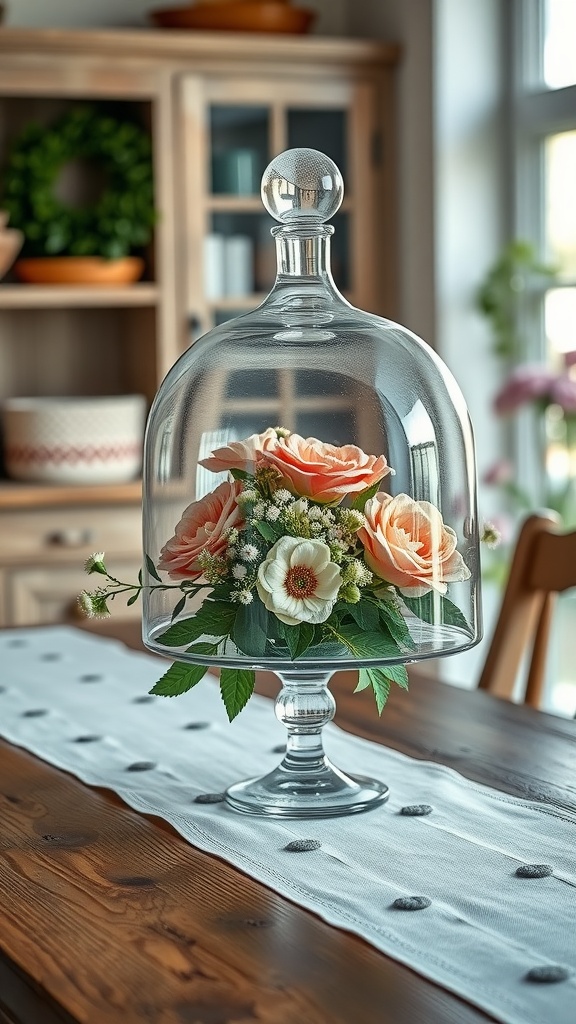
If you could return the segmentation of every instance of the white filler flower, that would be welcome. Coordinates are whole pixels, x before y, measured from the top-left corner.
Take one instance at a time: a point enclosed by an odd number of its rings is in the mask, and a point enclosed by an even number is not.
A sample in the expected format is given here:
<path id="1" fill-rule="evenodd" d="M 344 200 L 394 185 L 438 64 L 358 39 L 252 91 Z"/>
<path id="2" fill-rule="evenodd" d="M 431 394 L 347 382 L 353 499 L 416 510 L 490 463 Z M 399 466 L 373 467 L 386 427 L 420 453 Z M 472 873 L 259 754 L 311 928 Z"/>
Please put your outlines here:
<path id="1" fill-rule="evenodd" d="M 258 571 L 257 588 L 259 596 L 268 611 L 274 613 L 279 620 L 289 625 L 297 625 L 301 622 L 320 623 L 326 621 L 331 614 L 342 580 L 339 566 L 330 560 L 330 548 L 320 540 L 284 536 L 274 544 Z"/>

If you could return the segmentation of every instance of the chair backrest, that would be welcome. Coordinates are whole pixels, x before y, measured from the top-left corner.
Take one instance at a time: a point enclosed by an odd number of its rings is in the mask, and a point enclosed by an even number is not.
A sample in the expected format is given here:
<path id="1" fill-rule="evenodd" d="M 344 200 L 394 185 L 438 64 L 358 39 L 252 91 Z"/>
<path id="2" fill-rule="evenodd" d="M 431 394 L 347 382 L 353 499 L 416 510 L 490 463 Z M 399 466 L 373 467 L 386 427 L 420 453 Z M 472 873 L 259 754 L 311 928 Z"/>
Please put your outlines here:
<path id="1" fill-rule="evenodd" d="M 500 697 L 511 699 L 520 663 L 525 653 L 532 649 L 524 697 L 525 702 L 534 707 L 540 706 L 550 628 L 556 594 L 576 586 L 576 532 L 558 533 L 558 518 L 552 513 L 539 513 L 528 516 L 519 533 L 498 618 L 478 686 Z"/>

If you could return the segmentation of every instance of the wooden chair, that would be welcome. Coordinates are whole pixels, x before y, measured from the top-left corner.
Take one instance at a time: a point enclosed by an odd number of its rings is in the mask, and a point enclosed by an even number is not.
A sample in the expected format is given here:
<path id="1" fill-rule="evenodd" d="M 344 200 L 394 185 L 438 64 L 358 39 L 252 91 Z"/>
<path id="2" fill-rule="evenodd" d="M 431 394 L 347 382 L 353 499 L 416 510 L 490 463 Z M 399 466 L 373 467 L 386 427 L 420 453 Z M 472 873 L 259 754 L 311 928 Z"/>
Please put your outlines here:
<path id="1" fill-rule="evenodd" d="M 543 512 L 528 516 L 520 530 L 498 618 L 478 686 L 500 697 L 511 699 L 522 656 L 532 648 L 524 698 L 524 702 L 534 707 L 540 706 L 551 620 L 557 593 L 576 586 L 576 531 L 562 534 L 558 532 L 558 518 L 552 513 Z"/>

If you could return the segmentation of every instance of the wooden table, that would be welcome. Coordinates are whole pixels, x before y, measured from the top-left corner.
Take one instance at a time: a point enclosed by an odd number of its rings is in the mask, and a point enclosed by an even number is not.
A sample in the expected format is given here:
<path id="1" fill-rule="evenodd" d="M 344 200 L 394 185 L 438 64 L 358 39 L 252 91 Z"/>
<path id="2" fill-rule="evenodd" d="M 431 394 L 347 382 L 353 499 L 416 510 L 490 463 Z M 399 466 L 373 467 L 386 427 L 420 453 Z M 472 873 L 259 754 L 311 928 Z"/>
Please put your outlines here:
<path id="1" fill-rule="evenodd" d="M 112 1024 L 425 1024 L 470 1024 L 488 1020 L 486 1015 L 385 956 L 355 936 L 329 926 L 218 859 L 193 849 L 164 822 L 137 814 L 108 792 L 93 789 L 9 744 L 0 741 L 0 1022 Z M 466 692 L 414 675 L 409 695 L 395 690 L 380 721 L 368 693 L 352 695 L 349 679 L 335 681 L 339 725 L 409 754 L 451 765 L 465 776 L 513 794 L 576 809 L 576 723 L 499 701 L 482 692 Z M 106 632 L 138 646 L 136 626 L 107 625 Z"/>

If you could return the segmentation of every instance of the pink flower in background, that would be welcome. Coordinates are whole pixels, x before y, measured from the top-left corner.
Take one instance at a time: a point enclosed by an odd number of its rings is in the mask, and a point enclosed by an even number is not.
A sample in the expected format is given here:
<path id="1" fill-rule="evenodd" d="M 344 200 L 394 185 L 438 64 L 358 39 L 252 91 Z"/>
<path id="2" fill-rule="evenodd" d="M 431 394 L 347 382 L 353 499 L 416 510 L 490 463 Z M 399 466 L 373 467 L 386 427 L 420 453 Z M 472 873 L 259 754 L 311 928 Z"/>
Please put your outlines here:
<path id="1" fill-rule="evenodd" d="M 200 461 L 200 465 L 215 473 L 229 471 L 234 468 L 254 475 L 257 457 L 264 449 L 273 450 L 278 443 L 278 436 L 275 428 L 268 428 L 264 433 L 251 435 L 247 438 L 240 441 L 234 441 L 213 451 L 210 457 Z"/>
<path id="2" fill-rule="evenodd" d="M 551 387 L 556 378 L 555 374 L 543 365 L 527 364 L 514 369 L 494 399 L 494 409 L 500 416 L 513 412 L 523 405 L 539 398 L 549 398 Z"/>
<path id="3" fill-rule="evenodd" d="M 359 447 L 351 444 L 340 447 L 324 442 L 312 437 L 305 439 L 295 432 L 278 440 L 272 449 L 267 442 L 259 463 L 274 466 L 282 475 L 283 484 L 291 493 L 312 499 L 321 503 L 338 504 L 348 495 L 353 496 L 379 482 L 392 471 L 383 455 L 378 457 L 364 453 Z"/>
<path id="4" fill-rule="evenodd" d="M 158 565 L 158 569 L 167 571 L 170 578 L 174 580 L 195 579 L 202 575 L 203 570 L 198 560 L 203 550 L 214 557 L 224 555 L 228 544 L 227 535 L 231 528 L 239 529 L 243 524 L 242 513 L 237 504 L 237 498 L 242 490 L 242 483 L 238 481 L 230 483 L 226 481 L 221 484 L 213 491 L 198 501 L 191 503 L 185 510 L 175 530 L 175 534 L 162 548 Z"/>
<path id="5" fill-rule="evenodd" d="M 550 395 L 551 400 L 559 405 L 566 414 L 576 414 L 576 380 L 566 375 L 561 375 L 556 378 L 552 385 Z"/>
<path id="6" fill-rule="evenodd" d="M 496 486 L 508 483 L 514 478 L 514 466 L 510 460 L 503 458 L 493 464 L 482 476 L 482 482 L 487 485 Z"/>
<path id="7" fill-rule="evenodd" d="M 568 369 L 576 364 L 576 350 L 572 350 L 564 353 L 564 365 L 566 369 Z"/>

